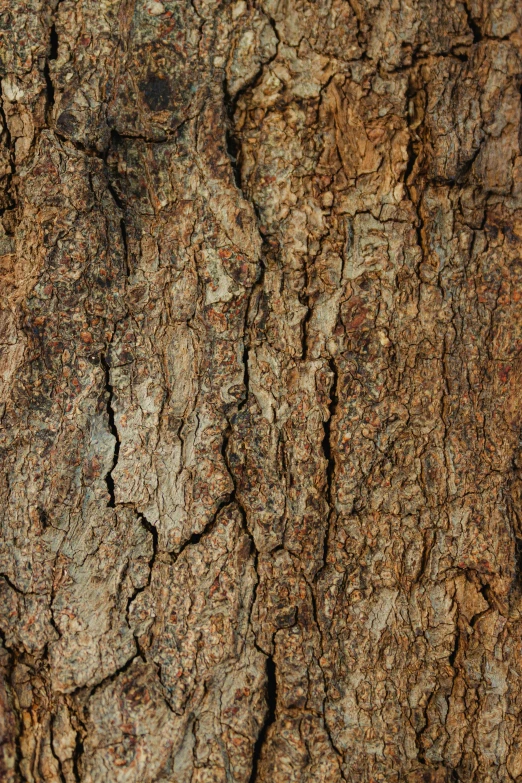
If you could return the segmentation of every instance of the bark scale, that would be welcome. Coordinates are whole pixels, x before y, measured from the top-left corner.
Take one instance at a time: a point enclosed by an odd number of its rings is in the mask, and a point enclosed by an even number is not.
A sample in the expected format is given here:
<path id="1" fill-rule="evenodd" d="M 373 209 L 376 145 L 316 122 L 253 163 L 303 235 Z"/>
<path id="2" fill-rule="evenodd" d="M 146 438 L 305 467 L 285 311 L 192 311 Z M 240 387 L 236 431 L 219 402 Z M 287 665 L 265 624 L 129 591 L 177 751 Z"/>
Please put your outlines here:
<path id="1" fill-rule="evenodd" d="M 0 778 L 11 783 L 268 783 L 522 781 L 521 483 L 522 277 L 522 8 L 515 0 L 236 0 L 3 0 L 0 4 L 0 399 L 1 431 L 0 516 Z"/>

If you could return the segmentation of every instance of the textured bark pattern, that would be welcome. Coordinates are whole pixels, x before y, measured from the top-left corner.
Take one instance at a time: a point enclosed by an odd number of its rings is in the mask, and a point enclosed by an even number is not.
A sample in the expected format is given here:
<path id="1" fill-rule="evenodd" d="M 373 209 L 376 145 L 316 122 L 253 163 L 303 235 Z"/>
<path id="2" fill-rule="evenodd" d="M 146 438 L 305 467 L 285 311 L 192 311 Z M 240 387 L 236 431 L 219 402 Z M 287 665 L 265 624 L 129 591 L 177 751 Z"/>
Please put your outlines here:
<path id="1" fill-rule="evenodd" d="M 521 145 L 522 5 L 516 0 L 0 0 L 0 407 L 1 423 L 0 522 L 0 779 L 9 783 L 395 783 L 522 782 L 522 420 L 522 149 Z"/>

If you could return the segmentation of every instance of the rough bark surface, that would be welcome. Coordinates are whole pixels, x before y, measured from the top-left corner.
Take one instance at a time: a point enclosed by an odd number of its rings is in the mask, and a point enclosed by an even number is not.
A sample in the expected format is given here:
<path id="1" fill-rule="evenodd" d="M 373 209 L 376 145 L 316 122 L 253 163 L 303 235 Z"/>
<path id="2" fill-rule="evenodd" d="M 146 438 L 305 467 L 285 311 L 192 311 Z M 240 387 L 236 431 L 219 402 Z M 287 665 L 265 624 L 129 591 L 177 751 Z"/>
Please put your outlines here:
<path id="1" fill-rule="evenodd" d="M 10 783 L 426 783 L 522 781 L 522 258 L 522 5 L 514 0 L 0 0 L 0 449 L 0 780 Z"/>

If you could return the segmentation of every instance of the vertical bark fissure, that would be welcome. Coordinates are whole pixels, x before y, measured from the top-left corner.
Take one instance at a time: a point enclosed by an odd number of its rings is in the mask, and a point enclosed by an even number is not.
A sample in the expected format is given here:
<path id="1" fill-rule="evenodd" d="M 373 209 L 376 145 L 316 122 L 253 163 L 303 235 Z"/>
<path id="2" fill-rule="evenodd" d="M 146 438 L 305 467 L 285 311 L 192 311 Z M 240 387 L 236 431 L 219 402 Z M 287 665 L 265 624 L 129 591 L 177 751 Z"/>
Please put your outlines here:
<path id="1" fill-rule="evenodd" d="M 43 73 L 45 81 L 47 94 L 46 117 L 47 124 L 50 127 L 51 114 L 54 108 L 55 96 L 54 86 L 52 80 L 50 72 L 50 62 L 57 60 L 58 50 L 58 38 L 54 21 L 53 21 L 50 28 L 49 41 L 49 51 L 45 63 Z"/>
<path id="2" fill-rule="evenodd" d="M 467 24 L 473 35 L 473 43 L 476 44 L 480 42 L 484 37 L 480 28 L 476 21 L 473 17 L 472 11 L 469 0 L 465 0 L 464 7 L 466 12 Z"/>
<path id="3" fill-rule="evenodd" d="M 328 534 L 335 511 L 335 492 L 334 488 L 335 478 L 335 448 L 332 442 L 333 438 L 332 428 L 335 424 L 335 418 L 339 401 L 338 388 L 339 379 L 337 366 L 333 356 L 329 361 L 328 365 L 332 375 L 332 381 L 330 389 L 329 416 L 324 425 L 323 453 L 327 462 L 326 469 L 327 497 L 328 509 L 327 522 L 324 539 L 323 558 L 323 568 L 326 567 L 328 547 Z"/>
<path id="4" fill-rule="evenodd" d="M 268 655 L 266 659 L 266 687 L 267 709 L 265 720 L 259 732 L 254 748 L 252 763 L 252 772 L 248 783 L 257 783 L 258 778 L 259 764 L 269 729 L 275 722 L 276 718 L 277 696 L 276 665 L 272 655 Z"/>
<path id="5" fill-rule="evenodd" d="M 263 722 L 260 726 L 253 750 L 252 763 L 252 773 L 249 779 L 249 783 L 256 783 L 257 779 L 259 763 L 269 728 L 276 720 L 277 693 L 276 678 L 276 665 L 272 653 L 266 653 L 259 645 L 253 628 L 255 648 L 265 656 L 266 676 L 265 692 L 266 704 L 266 714 Z M 260 554 L 249 526 L 246 509 L 241 502 L 237 489 L 237 481 L 233 467 L 230 463 L 228 452 L 233 423 L 229 423 L 229 427 L 224 437 L 222 451 L 223 457 L 233 484 L 233 491 L 228 502 L 237 504 L 241 516 L 243 528 L 249 539 L 251 548 L 254 554 L 253 564 L 256 575 L 256 582 L 252 598 L 252 608 L 249 619 L 249 623 L 252 627 L 252 612 L 256 605 L 259 580 L 258 563 Z M 244 371 L 243 382 L 245 387 L 244 398 L 239 405 L 235 416 L 239 415 L 242 409 L 249 403 L 251 394 L 250 387 L 249 356 L 250 351 L 249 338 L 249 321 L 252 299 L 257 290 L 263 286 L 265 271 L 265 265 L 261 256 L 261 269 L 260 274 L 250 293 L 246 307 L 243 334 L 244 345 L 243 350 L 243 361 Z"/>
<path id="6" fill-rule="evenodd" d="M 75 741 L 72 759 L 72 770 L 75 782 L 77 783 L 81 783 L 82 777 L 82 760 L 85 752 L 84 743 L 84 737 L 88 737 L 88 729 L 84 721 L 79 714 L 79 710 L 75 710 L 74 715 L 77 725 L 75 729 Z"/>
<path id="7" fill-rule="evenodd" d="M 43 74 L 46 87 L 46 103 L 45 118 L 47 127 L 51 130 L 52 126 L 51 117 L 55 102 L 55 90 L 51 75 L 50 62 L 56 61 L 58 57 L 59 40 L 56 25 L 56 21 L 58 17 L 60 6 L 64 0 L 57 0 L 56 4 L 52 12 L 49 29 L 49 34 L 47 52 L 43 69 Z"/>
<path id="8" fill-rule="evenodd" d="M 105 356 L 101 356 L 101 364 L 104 372 L 106 395 L 107 399 L 106 408 L 108 419 L 109 430 L 115 439 L 113 457 L 111 466 L 105 477 L 109 499 L 108 506 L 112 508 L 116 507 L 115 494 L 115 486 L 112 474 L 116 467 L 118 462 L 120 447 L 120 440 L 117 428 L 115 422 L 115 416 L 113 407 L 114 391 L 110 381 L 110 367 Z"/>
<path id="9" fill-rule="evenodd" d="M 2 217 L 9 211 L 14 211 L 16 208 L 16 198 L 13 192 L 13 179 L 16 172 L 15 153 L 14 146 L 8 124 L 7 119 L 3 105 L 3 100 L 0 89 L 0 120 L 2 124 L 6 140 L 6 146 L 9 151 L 9 171 L 6 177 L 6 183 L 5 190 L 9 201 L 8 206 L 0 208 L 0 217 Z M 14 236 L 14 230 L 8 226 L 6 227 L 4 221 L 4 226 L 7 236 Z"/>
<path id="10" fill-rule="evenodd" d="M 232 98 L 224 81 L 224 98 L 226 115 L 228 119 L 226 134 L 227 147 L 236 186 L 242 194 L 250 203 L 256 218 L 258 230 L 262 239 L 259 276 L 251 290 L 245 310 L 245 317 L 243 331 L 243 363 L 244 371 L 243 382 L 245 387 L 244 398 L 237 408 L 236 417 L 249 404 L 251 396 L 250 385 L 250 346 L 249 320 L 253 296 L 263 289 L 266 271 L 265 256 L 266 242 L 261 230 L 259 210 L 254 198 L 250 198 L 244 186 L 241 170 L 241 142 L 235 127 L 235 119 L 239 99 L 258 85 L 264 74 L 278 55 L 280 40 L 275 21 L 272 17 L 268 17 L 273 32 L 277 41 L 275 51 L 268 61 L 260 63 L 259 70 Z M 252 628 L 256 648 L 265 656 L 265 686 L 266 712 L 264 720 L 259 728 L 252 755 L 252 770 L 248 783 L 257 783 L 259 769 L 259 765 L 270 727 L 275 723 L 277 706 L 277 676 L 275 659 L 271 652 L 267 653 L 259 646 L 254 628 Z M 236 503 L 240 510 L 244 530 L 249 538 L 254 557 L 254 566 L 256 577 L 249 622 L 252 627 L 252 613 L 258 600 L 257 593 L 260 579 L 258 567 L 260 553 L 255 543 L 255 539 L 249 526 L 247 512 L 238 495 L 236 475 L 228 457 L 228 445 L 233 421 L 223 442 L 223 455 L 234 486 L 231 501 Z"/>

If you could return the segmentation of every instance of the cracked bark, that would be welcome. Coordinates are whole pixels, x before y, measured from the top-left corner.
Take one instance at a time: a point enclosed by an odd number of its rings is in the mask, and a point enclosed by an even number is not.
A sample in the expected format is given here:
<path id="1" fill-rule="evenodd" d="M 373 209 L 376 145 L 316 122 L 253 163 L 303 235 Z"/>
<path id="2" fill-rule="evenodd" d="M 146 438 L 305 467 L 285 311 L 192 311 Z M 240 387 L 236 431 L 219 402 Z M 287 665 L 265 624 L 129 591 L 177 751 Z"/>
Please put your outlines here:
<path id="1" fill-rule="evenodd" d="M 0 439 L 0 779 L 13 783 L 271 783 L 348 781 L 501 783 L 522 780 L 521 487 L 522 268 L 521 11 L 516 0 L 392 3 L 387 0 L 255 0 L 218 3 L 201 0 L 35 0 L 0 2 Z"/>

